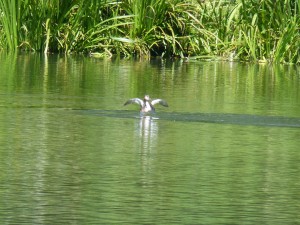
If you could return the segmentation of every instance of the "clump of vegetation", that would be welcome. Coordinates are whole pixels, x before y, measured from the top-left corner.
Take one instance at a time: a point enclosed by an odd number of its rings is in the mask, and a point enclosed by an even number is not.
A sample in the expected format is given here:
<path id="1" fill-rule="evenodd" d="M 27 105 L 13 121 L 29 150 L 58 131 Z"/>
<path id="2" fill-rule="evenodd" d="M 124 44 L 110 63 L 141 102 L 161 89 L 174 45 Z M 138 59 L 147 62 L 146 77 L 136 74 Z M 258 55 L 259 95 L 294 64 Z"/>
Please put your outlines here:
<path id="1" fill-rule="evenodd" d="M 30 0 L 0 0 L 0 48 L 12 51 L 20 50 L 46 52 L 81 53 L 89 53 L 94 56 L 105 57 L 110 57 L 114 54 L 129 57 L 134 56 L 139 57 L 162 56 L 200 58 L 216 58 L 226 60 L 239 60 L 263 62 L 290 63 L 300 63 L 300 32 L 299 28 L 300 20 L 300 0 L 285 0 L 281 1 L 265 0 L 129 0 L 81 0 L 73 1 L 51 0 L 40 1 Z"/>

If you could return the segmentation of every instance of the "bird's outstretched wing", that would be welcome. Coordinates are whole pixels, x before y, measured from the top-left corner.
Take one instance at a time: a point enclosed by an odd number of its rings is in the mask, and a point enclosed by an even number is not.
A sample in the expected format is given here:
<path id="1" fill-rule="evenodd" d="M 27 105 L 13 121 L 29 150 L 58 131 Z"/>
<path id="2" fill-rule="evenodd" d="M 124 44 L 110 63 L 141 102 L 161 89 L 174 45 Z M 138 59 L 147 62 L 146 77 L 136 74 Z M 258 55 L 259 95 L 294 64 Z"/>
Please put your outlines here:
<path id="1" fill-rule="evenodd" d="M 168 107 L 168 104 L 165 100 L 161 99 L 154 99 L 156 100 L 152 100 L 151 104 L 154 105 L 158 103 L 163 106 Z"/>
<path id="2" fill-rule="evenodd" d="M 124 107 L 125 106 L 129 104 L 134 104 L 135 103 L 141 105 L 139 106 L 143 106 L 143 101 L 141 99 L 137 98 L 133 98 L 128 100 L 124 103 Z"/>

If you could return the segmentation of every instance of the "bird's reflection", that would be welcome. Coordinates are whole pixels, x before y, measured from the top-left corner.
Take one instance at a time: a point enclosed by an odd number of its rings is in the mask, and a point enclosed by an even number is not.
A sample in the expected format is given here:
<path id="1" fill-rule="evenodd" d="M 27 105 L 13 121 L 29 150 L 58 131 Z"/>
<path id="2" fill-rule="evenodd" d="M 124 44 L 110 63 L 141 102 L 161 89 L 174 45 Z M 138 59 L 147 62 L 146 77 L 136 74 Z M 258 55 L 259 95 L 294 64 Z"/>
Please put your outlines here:
<path id="1" fill-rule="evenodd" d="M 137 134 L 139 142 L 139 152 L 141 159 L 141 164 L 144 176 L 142 183 L 143 183 L 143 186 L 147 186 L 150 182 L 151 184 L 150 174 L 152 174 L 152 166 L 154 157 L 156 153 L 156 149 L 158 136 L 158 118 L 157 118 L 150 116 L 142 116 L 139 121 L 138 124 Z"/>
<path id="2" fill-rule="evenodd" d="M 157 122 L 157 118 L 150 116 L 142 116 L 140 119 L 138 129 L 141 146 L 141 148 L 144 152 L 148 152 L 150 151 L 156 146 L 157 138 L 158 127 Z"/>

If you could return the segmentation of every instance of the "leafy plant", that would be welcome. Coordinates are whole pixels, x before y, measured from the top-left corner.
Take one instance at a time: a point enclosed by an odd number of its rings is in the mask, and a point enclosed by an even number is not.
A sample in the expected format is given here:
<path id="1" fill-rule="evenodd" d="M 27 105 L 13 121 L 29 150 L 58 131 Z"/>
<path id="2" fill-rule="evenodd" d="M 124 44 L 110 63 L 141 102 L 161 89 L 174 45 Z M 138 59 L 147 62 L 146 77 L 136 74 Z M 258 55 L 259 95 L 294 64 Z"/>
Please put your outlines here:
<path id="1" fill-rule="evenodd" d="M 134 56 L 141 57 L 159 56 L 209 58 L 219 58 L 227 60 L 235 60 L 260 61 L 282 63 L 300 63 L 300 36 L 299 32 L 300 16 L 300 0 L 285 0 L 281 1 L 265 0 L 174 0 L 74 0 L 70 1 L 54 0 L 0 0 L 0 47 L 13 51 L 20 49 L 27 51 L 77 53 L 88 53 L 94 56 L 110 57 L 114 54 L 121 55 L 128 57 Z"/>

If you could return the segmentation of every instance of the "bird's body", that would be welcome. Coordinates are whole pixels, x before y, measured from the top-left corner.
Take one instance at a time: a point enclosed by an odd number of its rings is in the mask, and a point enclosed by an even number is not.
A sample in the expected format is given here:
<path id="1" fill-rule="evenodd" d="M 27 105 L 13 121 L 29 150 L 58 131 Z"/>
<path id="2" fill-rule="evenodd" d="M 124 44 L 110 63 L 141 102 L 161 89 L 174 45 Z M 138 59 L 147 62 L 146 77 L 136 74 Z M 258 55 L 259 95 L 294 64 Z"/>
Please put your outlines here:
<path id="1" fill-rule="evenodd" d="M 168 107 L 168 106 L 167 102 L 161 99 L 156 99 L 152 100 L 149 96 L 150 95 L 145 95 L 144 99 L 143 100 L 139 98 L 135 98 L 129 99 L 129 100 L 125 102 L 124 106 L 130 104 L 135 104 L 133 103 L 140 105 L 140 112 L 142 113 L 155 112 L 155 110 L 154 105 L 158 103 L 166 107 Z"/>

